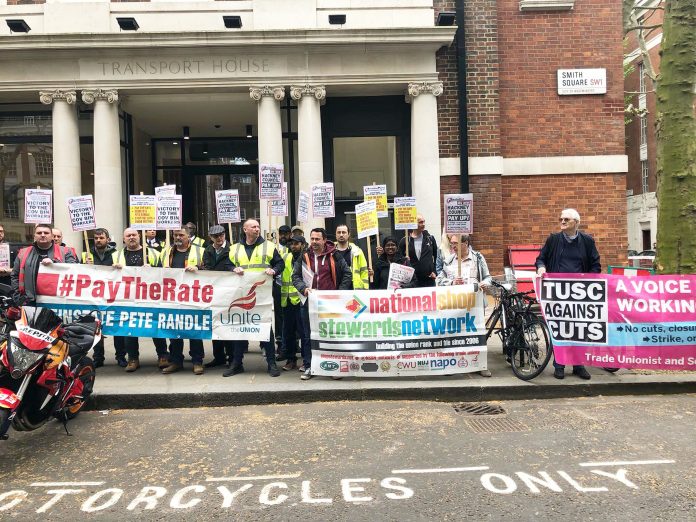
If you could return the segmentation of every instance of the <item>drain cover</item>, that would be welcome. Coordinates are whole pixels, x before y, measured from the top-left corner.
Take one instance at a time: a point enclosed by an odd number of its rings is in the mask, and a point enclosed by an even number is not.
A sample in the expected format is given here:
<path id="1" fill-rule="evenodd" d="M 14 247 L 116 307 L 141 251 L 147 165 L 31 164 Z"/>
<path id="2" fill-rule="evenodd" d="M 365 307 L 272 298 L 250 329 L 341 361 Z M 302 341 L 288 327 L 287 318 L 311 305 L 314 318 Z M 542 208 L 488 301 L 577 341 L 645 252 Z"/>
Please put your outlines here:
<path id="1" fill-rule="evenodd" d="M 484 403 L 461 403 L 452 405 L 455 412 L 467 415 L 499 415 L 506 414 L 506 412 L 501 406 Z"/>
<path id="2" fill-rule="evenodd" d="M 515 420 L 503 416 L 501 417 L 488 417 L 474 418 L 474 417 L 466 419 L 466 422 L 470 430 L 477 433 L 490 433 L 513 432 L 518 432 L 529 431 L 529 428 L 525 425 Z"/>

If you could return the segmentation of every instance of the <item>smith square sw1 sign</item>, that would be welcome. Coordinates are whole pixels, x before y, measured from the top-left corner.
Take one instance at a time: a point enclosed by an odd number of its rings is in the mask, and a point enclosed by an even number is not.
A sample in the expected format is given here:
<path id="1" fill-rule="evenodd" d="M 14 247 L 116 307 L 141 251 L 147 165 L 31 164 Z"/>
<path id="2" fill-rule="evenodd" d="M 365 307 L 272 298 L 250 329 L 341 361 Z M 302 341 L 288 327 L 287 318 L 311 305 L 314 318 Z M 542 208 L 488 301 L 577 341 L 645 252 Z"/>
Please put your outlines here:
<path id="1" fill-rule="evenodd" d="M 607 93 L 606 68 L 597 68 L 595 69 L 559 69 L 557 72 L 557 91 L 559 95 L 574 95 L 603 94 Z"/>

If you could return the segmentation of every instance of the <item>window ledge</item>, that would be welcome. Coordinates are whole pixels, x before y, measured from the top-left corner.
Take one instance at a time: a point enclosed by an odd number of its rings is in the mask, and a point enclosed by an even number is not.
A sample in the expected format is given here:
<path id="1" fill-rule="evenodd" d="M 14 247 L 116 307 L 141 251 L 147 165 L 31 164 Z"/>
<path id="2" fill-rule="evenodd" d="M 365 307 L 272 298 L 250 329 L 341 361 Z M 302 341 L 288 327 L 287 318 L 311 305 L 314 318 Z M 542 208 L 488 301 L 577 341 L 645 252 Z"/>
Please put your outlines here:
<path id="1" fill-rule="evenodd" d="M 574 7 L 574 0 L 520 0 L 519 7 L 521 11 L 525 12 L 529 11 L 572 10 Z"/>

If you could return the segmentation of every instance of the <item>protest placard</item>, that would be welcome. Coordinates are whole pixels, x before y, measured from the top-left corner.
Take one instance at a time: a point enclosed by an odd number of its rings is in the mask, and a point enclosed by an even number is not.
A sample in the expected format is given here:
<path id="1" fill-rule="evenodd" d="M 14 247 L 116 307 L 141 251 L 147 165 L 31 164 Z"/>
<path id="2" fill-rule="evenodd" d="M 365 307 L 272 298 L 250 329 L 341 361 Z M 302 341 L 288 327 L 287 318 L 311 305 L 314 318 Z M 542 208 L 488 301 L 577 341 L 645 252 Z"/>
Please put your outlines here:
<path id="1" fill-rule="evenodd" d="M 130 227 L 137 230 L 156 229 L 156 217 L 157 197 L 153 195 L 144 195 L 129 195 L 129 207 Z"/>
<path id="2" fill-rule="evenodd" d="M 238 190 L 232 189 L 226 190 L 216 190 L 215 193 L 218 224 L 237 223 L 241 221 L 241 217 Z"/>
<path id="3" fill-rule="evenodd" d="M 298 222 L 302 223 L 306 223 L 309 219 L 309 215 L 310 197 L 308 193 L 304 191 L 300 191 L 298 201 L 297 214 L 297 218 Z"/>
<path id="4" fill-rule="evenodd" d="M 400 288 L 411 282 L 415 271 L 415 269 L 409 266 L 399 264 L 394 262 L 390 264 L 387 288 L 394 290 Z"/>
<path id="5" fill-rule="evenodd" d="M 388 217 L 387 187 L 386 185 L 369 185 L 363 187 L 364 193 L 364 201 L 374 200 L 376 203 L 376 209 L 378 218 Z"/>
<path id="6" fill-rule="evenodd" d="M 473 231 L 473 194 L 454 194 L 452 195 L 445 195 L 444 200 L 445 228 L 445 232 L 451 234 L 471 234 Z"/>
<path id="7" fill-rule="evenodd" d="M 156 230 L 178 230 L 182 228 L 182 195 L 168 195 L 157 197 L 156 224 Z"/>
<path id="8" fill-rule="evenodd" d="M 10 244 L 5 242 L 0 244 L 0 269 L 8 270 L 12 268 L 11 264 L 10 249 Z"/>
<path id="9" fill-rule="evenodd" d="M 155 194 L 157 197 L 168 196 L 176 195 L 176 185 L 166 185 L 155 187 Z"/>
<path id="10" fill-rule="evenodd" d="M 376 201 L 372 200 L 355 205 L 357 236 L 359 239 L 378 234 L 378 220 L 376 208 Z"/>
<path id="11" fill-rule="evenodd" d="M 283 198 L 275 200 L 268 200 L 268 211 L 271 216 L 279 216 L 284 217 L 288 216 L 287 182 L 283 182 Z"/>
<path id="12" fill-rule="evenodd" d="M 318 184 L 312 185 L 312 214 L 314 218 L 331 218 L 335 216 L 334 199 L 334 187 L 333 183 L 320 183 Z"/>
<path id="13" fill-rule="evenodd" d="M 394 210 L 395 230 L 409 230 L 417 228 L 417 216 L 416 197 L 400 197 L 398 198 L 394 198 Z"/>
<path id="14" fill-rule="evenodd" d="M 281 164 L 261 164 L 259 167 L 259 199 L 263 200 L 266 199 L 274 200 L 278 199 L 282 199 L 282 190 L 284 179 L 284 166 Z"/>
<path id="15" fill-rule="evenodd" d="M 27 188 L 24 193 L 25 199 L 25 211 L 24 222 L 37 224 L 52 223 L 53 219 L 52 190 L 48 189 L 31 189 Z"/>
<path id="16" fill-rule="evenodd" d="M 92 195 L 86 195 L 82 196 L 76 196 L 67 198 L 67 204 L 69 216 L 71 222 L 72 230 L 77 232 L 82 231 L 92 230 L 97 228 L 95 218 L 93 199 Z"/>

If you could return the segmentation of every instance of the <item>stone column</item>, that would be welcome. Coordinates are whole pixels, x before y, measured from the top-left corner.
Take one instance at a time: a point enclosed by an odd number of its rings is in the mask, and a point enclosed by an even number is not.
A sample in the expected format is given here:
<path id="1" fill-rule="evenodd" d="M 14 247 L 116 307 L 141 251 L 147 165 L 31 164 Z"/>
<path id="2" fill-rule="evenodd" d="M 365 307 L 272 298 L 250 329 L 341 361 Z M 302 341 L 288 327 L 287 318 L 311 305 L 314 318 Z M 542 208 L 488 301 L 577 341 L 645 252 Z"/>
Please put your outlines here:
<path id="1" fill-rule="evenodd" d="M 283 150 L 282 133 L 281 112 L 279 102 L 285 98 L 285 88 L 281 86 L 266 86 L 250 87 L 250 97 L 257 102 L 258 112 L 258 152 L 259 164 L 267 164 L 272 163 L 283 164 Z M 262 232 L 271 230 L 267 207 L 267 200 L 262 200 L 260 206 L 260 224 Z M 273 228 L 278 228 L 283 218 L 274 218 Z"/>
<path id="2" fill-rule="evenodd" d="M 81 195 L 81 170 L 79 132 L 76 108 L 76 92 L 71 90 L 40 91 L 40 100 L 42 104 L 52 105 L 52 135 L 53 157 L 53 204 L 54 226 L 62 230 L 65 244 L 74 247 L 79 253 L 82 249 L 82 235 L 72 231 L 66 203 L 67 198 L 76 195 Z"/>
<path id="3" fill-rule="evenodd" d="M 418 212 L 423 215 L 426 221 L 426 229 L 439 240 L 441 233 L 441 206 L 438 129 L 437 101 L 436 97 L 443 93 L 443 82 L 421 82 L 408 84 L 408 96 L 412 105 L 411 114 L 411 177 L 412 193 L 417 199 Z"/>
<path id="4" fill-rule="evenodd" d="M 94 104 L 93 120 L 94 130 L 94 191 L 95 209 L 97 226 L 108 228 L 112 238 L 120 246 L 125 225 L 125 202 L 124 185 L 122 176 L 121 159 L 120 131 L 118 109 L 118 91 L 111 89 L 82 90 L 82 100 L 87 104 Z"/>
<path id="5" fill-rule="evenodd" d="M 307 85 L 301 86 L 291 86 L 291 97 L 298 102 L 298 155 L 299 177 L 299 190 L 303 190 L 311 194 L 312 184 L 323 183 L 322 135 L 321 131 L 320 104 L 326 97 L 326 90 L 324 85 Z M 317 227 L 325 227 L 325 219 L 312 219 L 310 213 L 310 220 L 302 227 L 308 239 L 310 229 Z"/>

